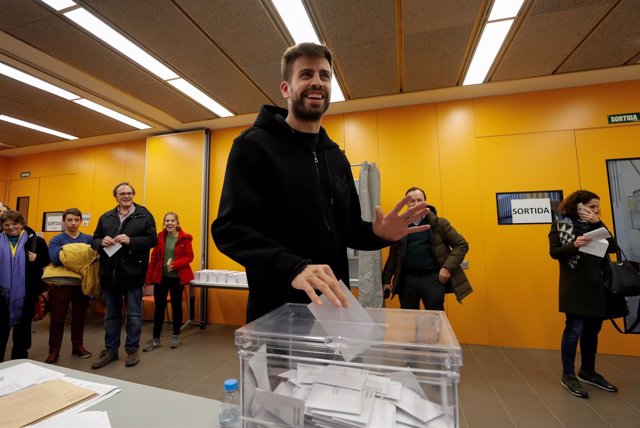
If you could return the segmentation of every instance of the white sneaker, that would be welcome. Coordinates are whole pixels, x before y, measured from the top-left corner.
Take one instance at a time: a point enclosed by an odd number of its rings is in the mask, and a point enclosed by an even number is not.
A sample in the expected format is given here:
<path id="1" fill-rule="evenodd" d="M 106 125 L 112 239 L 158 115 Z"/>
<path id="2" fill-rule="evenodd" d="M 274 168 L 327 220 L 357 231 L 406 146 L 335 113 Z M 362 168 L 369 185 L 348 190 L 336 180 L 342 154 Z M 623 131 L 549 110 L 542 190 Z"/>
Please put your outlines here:
<path id="1" fill-rule="evenodd" d="M 171 348 L 178 348 L 180 345 L 180 335 L 172 335 L 171 346 Z"/>
<path id="2" fill-rule="evenodd" d="M 148 340 L 143 348 L 144 353 L 145 352 L 149 352 L 158 347 L 161 346 L 160 338 L 155 338 Z"/>

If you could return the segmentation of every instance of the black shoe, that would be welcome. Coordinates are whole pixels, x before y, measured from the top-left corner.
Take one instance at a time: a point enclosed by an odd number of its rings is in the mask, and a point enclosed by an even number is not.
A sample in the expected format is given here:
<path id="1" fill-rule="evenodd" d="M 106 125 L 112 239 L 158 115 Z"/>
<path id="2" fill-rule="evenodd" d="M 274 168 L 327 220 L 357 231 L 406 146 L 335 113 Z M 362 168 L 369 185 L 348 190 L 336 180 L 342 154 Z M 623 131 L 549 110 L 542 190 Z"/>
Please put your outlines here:
<path id="1" fill-rule="evenodd" d="M 58 362 L 59 358 L 59 354 L 57 352 L 53 352 L 49 354 L 47 358 L 44 362 L 48 364 L 55 364 Z"/>
<path id="2" fill-rule="evenodd" d="M 84 348 L 85 347 L 81 347 L 77 349 L 75 349 L 72 351 L 72 355 L 76 356 L 83 359 L 92 357 L 92 353 Z"/>
<path id="3" fill-rule="evenodd" d="M 601 375 L 595 372 L 589 373 L 584 372 L 581 370 L 578 374 L 577 378 L 581 381 L 597 387 L 603 390 L 610 392 L 617 392 L 618 388 L 614 385 L 610 383 Z"/>
<path id="4" fill-rule="evenodd" d="M 116 360 L 118 359 L 118 355 L 112 351 L 104 350 L 100 353 L 98 360 L 92 364 L 91 368 L 93 369 L 97 369 L 101 368 L 105 366 L 111 362 Z"/>
<path id="5" fill-rule="evenodd" d="M 561 384 L 572 394 L 578 397 L 583 398 L 589 398 L 589 394 L 583 387 L 578 380 L 574 375 L 564 375 L 563 373 Z"/>

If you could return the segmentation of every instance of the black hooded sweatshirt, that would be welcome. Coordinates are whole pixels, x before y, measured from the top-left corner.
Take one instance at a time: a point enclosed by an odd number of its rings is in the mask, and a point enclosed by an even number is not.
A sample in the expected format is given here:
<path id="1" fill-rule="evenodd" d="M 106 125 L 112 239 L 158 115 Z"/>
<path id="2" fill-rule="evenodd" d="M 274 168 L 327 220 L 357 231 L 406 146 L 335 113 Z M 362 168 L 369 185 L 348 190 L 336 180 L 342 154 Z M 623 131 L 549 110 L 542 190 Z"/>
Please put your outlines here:
<path id="1" fill-rule="evenodd" d="M 229 155 L 217 218 L 211 226 L 212 236 L 220 251 L 245 267 L 250 290 L 247 308 L 247 322 L 254 320 L 287 302 L 309 303 L 307 294 L 291 287 L 292 280 L 308 264 L 328 264 L 337 278 L 348 284 L 347 247 L 362 250 L 376 250 L 390 244 L 373 234 L 371 223 L 362 221 L 359 201 L 349 162 L 337 144 L 330 139 L 322 127 L 318 135 L 294 131 L 285 121 L 287 110 L 273 106 L 263 106 L 253 126 L 236 138 Z"/>

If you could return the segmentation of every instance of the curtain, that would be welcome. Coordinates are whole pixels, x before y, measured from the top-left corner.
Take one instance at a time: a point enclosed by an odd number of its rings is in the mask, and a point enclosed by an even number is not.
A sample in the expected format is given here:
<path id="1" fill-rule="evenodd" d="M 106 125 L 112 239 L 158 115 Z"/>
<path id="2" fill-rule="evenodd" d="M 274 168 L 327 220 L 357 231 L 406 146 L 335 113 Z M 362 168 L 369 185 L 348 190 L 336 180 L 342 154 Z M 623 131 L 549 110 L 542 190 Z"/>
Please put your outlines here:
<path id="1" fill-rule="evenodd" d="M 382 307 L 383 302 L 381 276 L 382 268 L 382 260 L 381 251 L 359 251 L 358 261 L 359 301 L 364 307 Z M 359 179 L 359 196 L 363 220 L 371 222 L 375 220 L 375 207 L 380 205 L 380 173 L 375 163 L 362 162 Z"/>

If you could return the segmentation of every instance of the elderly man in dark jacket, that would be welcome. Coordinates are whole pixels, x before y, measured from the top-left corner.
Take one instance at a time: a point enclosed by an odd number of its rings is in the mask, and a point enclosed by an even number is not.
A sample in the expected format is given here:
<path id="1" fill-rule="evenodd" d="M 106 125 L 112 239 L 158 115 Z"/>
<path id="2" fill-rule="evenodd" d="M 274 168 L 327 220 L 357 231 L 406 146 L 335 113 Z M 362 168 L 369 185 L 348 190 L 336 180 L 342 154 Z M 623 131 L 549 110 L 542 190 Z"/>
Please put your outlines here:
<path id="1" fill-rule="evenodd" d="M 398 293 L 402 309 L 419 309 L 420 299 L 427 310 L 444 310 L 444 293 L 454 293 L 459 302 L 473 291 L 471 286 L 460 266 L 469 247 L 467 241 L 451 225 L 446 219 L 437 216 L 435 207 L 429 206 L 430 212 L 423 218 L 416 222 L 415 226 L 430 225 L 429 230 L 409 235 L 391 246 L 390 253 L 384 268 L 382 278 L 383 290 L 392 290 L 394 296 Z M 421 189 L 413 187 L 406 191 L 405 195 L 410 196 L 409 206 L 426 201 L 425 192 Z"/>
<path id="2" fill-rule="evenodd" d="M 133 202 L 135 191 L 132 186 L 125 182 L 117 185 L 113 190 L 113 194 L 119 204 L 116 208 L 107 212 L 101 216 L 93 236 L 92 246 L 100 255 L 100 280 L 106 303 L 105 326 L 105 350 L 102 351 L 98 360 L 92 364 L 92 369 L 98 369 L 118 359 L 122 319 L 122 306 L 124 301 L 127 313 L 125 350 L 127 354 L 125 365 L 129 367 L 138 364 L 139 360 L 138 350 L 141 333 L 142 288 L 144 284 L 151 248 L 157 245 L 157 234 L 154 218 L 146 208 Z"/>

